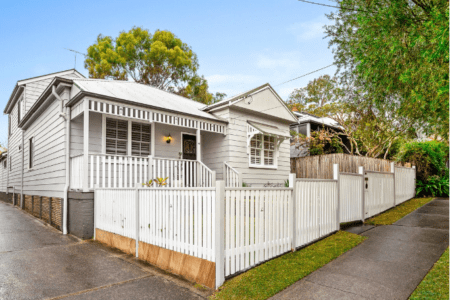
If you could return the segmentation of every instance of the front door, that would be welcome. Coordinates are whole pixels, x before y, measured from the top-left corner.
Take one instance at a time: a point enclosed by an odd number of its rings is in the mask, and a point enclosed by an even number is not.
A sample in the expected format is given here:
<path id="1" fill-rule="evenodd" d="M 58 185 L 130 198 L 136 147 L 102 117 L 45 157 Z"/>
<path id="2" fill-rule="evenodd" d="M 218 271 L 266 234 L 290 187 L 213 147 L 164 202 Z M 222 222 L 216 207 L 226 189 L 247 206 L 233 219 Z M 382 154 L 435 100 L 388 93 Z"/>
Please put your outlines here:
<path id="1" fill-rule="evenodd" d="M 192 160 L 196 160 L 197 157 L 196 152 L 196 137 L 195 135 L 183 134 L 182 137 L 183 143 L 182 147 L 183 159 Z"/>

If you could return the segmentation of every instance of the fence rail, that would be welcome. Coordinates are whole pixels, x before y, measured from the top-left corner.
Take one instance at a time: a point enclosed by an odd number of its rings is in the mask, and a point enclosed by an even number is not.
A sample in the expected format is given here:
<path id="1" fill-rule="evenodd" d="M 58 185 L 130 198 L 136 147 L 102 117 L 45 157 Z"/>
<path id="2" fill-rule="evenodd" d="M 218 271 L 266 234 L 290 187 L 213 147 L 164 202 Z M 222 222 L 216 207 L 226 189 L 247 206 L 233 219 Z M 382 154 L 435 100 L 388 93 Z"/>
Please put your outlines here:
<path id="1" fill-rule="evenodd" d="M 224 162 L 223 169 L 223 177 L 225 182 L 225 186 L 228 187 L 242 187 L 242 178 L 237 170 L 232 167 L 226 162 Z"/>

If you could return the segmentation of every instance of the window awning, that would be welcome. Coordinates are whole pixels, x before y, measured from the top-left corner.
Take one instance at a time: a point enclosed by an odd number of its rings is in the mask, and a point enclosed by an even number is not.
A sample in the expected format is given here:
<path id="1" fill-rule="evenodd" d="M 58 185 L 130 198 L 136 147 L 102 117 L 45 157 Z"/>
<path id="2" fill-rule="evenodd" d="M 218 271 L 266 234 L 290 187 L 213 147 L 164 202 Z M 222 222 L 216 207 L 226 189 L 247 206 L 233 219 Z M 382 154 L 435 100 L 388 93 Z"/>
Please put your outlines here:
<path id="1" fill-rule="evenodd" d="M 252 121 L 247 121 L 249 125 L 253 127 L 256 132 L 254 133 L 259 133 L 264 134 L 278 136 L 276 137 L 290 138 L 289 132 L 285 132 L 279 129 L 278 127 L 261 123 L 256 122 Z"/>

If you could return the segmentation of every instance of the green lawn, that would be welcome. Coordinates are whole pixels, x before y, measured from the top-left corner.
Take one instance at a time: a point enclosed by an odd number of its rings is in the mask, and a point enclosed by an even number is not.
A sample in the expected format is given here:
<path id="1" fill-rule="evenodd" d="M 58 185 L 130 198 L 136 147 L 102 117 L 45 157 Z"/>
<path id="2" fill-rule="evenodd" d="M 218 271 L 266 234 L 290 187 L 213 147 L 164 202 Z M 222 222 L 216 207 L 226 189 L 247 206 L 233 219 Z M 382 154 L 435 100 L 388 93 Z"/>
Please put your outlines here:
<path id="1" fill-rule="evenodd" d="M 312 272 L 323 266 L 347 251 L 361 243 L 366 238 L 355 234 L 340 231 L 335 234 L 298 251 L 289 253 L 265 263 L 233 278 L 227 281 L 215 294 L 211 296 L 211 299 L 266 299 L 281 291 Z"/>
<path id="2" fill-rule="evenodd" d="M 448 248 L 426 276 L 413 293 L 409 299 L 417 300 L 420 299 L 434 299 L 432 300 L 444 299 L 449 300 L 449 248 Z"/>
<path id="3" fill-rule="evenodd" d="M 375 225 L 390 225 L 399 220 L 408 214 L 419 208 L 424 205 L 433 200 L 435 198 L 414 198 L 403 203 L 379 215 L 369 219 L 365 221 L 366 224 Z"/>

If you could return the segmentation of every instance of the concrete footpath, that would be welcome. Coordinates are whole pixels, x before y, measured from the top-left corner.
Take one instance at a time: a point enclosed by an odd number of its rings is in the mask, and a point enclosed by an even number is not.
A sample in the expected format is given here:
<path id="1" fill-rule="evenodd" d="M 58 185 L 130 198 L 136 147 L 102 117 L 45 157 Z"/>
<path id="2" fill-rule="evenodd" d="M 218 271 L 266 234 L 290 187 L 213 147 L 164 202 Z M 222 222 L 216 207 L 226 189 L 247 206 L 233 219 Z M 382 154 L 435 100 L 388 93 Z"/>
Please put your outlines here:
<path id="1" fill-rule="evenodd" d="M 11 205 L 0 201 L 0 299 L 112 299 L 205 299 L 211 292 L 195 289 L 192 284 L 158 270 L 129 256 L 113 250 L 93 242 L 84 242 L 69 235 L 65 236 L 55 229 Z"/>
<path id="2" fill-rule="evenodd" d="M 347 230 L 369 238 L 358 246 L 274 296 L 273 299 L 408 299 L 411 294 L 447 248 L 449 244 L 449 199 L 438 198 L 401 219 L 392 225 L 375 227 L 371 226 L 362 226 L 351 228 Z"/>

